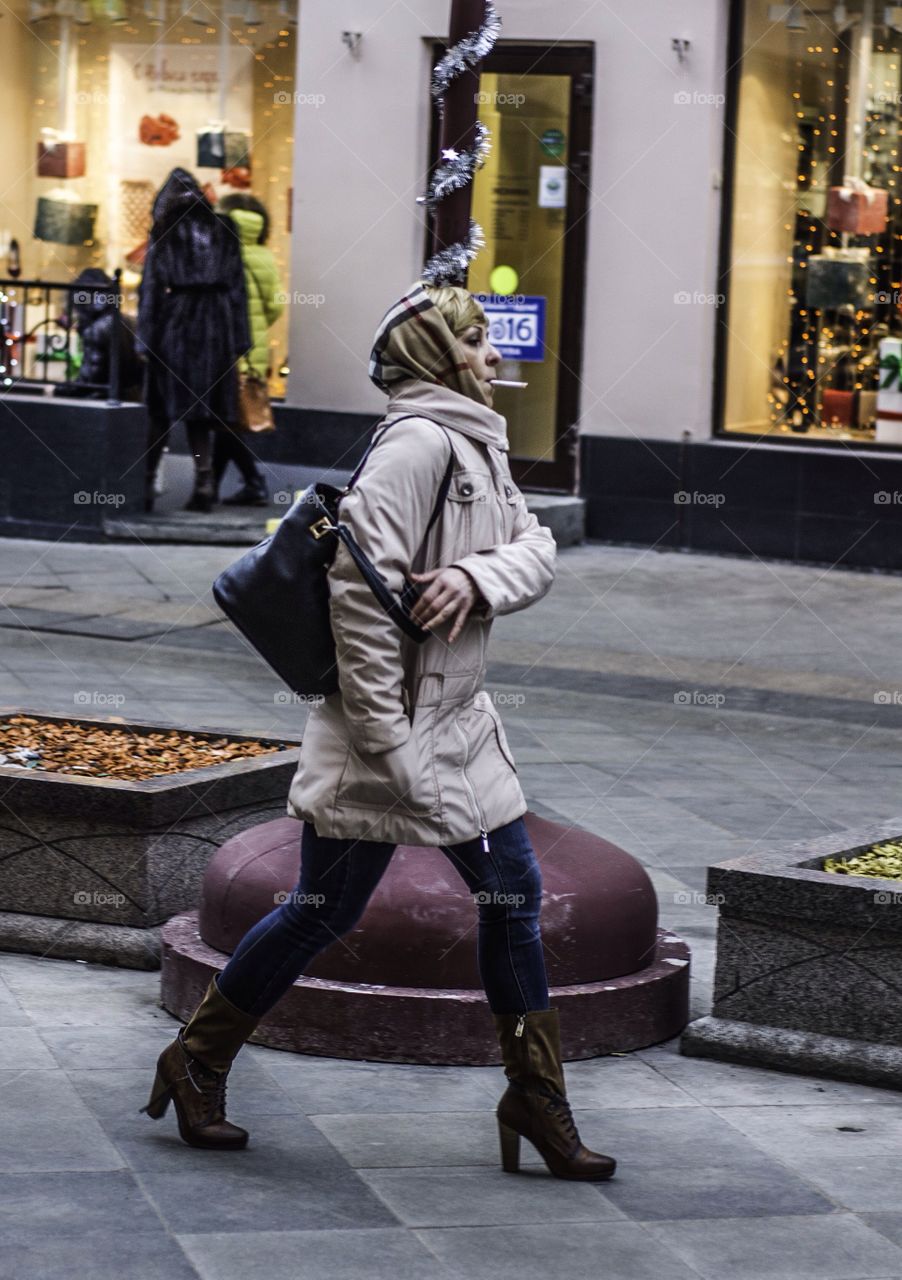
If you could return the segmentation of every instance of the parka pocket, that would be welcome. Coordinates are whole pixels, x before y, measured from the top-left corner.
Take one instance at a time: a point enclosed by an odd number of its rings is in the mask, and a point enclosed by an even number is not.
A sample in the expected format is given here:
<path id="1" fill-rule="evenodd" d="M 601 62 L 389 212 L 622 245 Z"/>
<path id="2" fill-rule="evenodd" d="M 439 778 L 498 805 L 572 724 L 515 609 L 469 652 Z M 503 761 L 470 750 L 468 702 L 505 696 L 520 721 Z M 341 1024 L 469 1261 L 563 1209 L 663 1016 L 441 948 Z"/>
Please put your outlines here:
<path id="1" fill-rule="evenodd" d="M 477 696 L 475 703 L 476 708 L 491 718 L 496 742 L 503 757 L 512 770 L 517 773 L 517 767 L 508 743 L 501 718 L 494 706 L 491 696 L 483 689 Z"/>
<path id="2" fill-rule="evenodd" d="M 437 812 L 440 802 L 434 757 L 434 707 L 418 711 L 409 738 L 402 745 L 389 751 L 375 754 L 359 752 L 351 745 L 336 795 L 336 808 L 344 807 L 425 815 Z"/>
<path id="3" fill-rule="evenodd" d="M 469 470 L 455 472 L 448 496 L 449 501 L 465 504 L 484 504 L 488 502 L 493 494 L 492 476 L 487 472 Z"/>

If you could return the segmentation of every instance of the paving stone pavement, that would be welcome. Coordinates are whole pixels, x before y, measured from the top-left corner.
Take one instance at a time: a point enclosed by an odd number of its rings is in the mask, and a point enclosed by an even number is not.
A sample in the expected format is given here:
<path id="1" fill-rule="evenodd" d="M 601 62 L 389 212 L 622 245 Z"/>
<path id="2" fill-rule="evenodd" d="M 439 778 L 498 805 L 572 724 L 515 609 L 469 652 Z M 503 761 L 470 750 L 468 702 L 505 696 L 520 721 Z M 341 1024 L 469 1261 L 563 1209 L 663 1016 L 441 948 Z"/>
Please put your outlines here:
<path id="1" fill-rule="evenodd" d="M 204 1153 L 181 1145 L 170 1117 L 156 1125 L 140 1114 L 155 1058 L 177 1024 L 157 1004 L 158 975 L 0 953 L 0 1279 L 5 1280 L 241 1280 L 255 1272 L 274 1280 L 465 1277 L 637 1280 L 902 1280 L 902 1206 L 898 1177 L 902 1116 L 897 1092 L 680 1057 L 674 1043 L 568 1067 L 570 1093 L 584 1138 L 621 1158 L 617 1179 L 597 1187 L 556 1183 L 534 1156 L 520 1178 L 500 1173 L 492 1112 L 502 1081 L 496 1068 L 428 1068 L 307 1058 L 249 1046 L 236 1063 L 230 1110 L 254 1132 L 245 1153 Z M 562 553 L 557 584 L 546 602 L 497 623 L 490 677 L 533 809 L 595 830 L 639 855 L 657 885 L 663 922 L 692 944 L 694 1014 L 709 1008 L 715 912 L 704 898 L 706 866 L 760 846 L 902 815 L 898 625 L 902 578 L 624 548 L 585 546 Z M 264 733 L 301 730 L 304 713 L 220 619 L 208 591 L 214 575 L 237 554 L 227 547 L 56 544 L 0 543 L 0 705 Z"/>

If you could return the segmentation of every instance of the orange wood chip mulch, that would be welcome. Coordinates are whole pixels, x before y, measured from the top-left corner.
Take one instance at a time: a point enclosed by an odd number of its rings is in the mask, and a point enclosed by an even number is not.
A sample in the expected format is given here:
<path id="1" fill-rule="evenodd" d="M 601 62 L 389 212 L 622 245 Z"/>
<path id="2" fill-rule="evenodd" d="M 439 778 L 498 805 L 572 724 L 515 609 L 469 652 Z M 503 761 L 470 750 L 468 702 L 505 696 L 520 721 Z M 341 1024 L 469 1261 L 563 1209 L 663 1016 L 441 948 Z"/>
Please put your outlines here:
<path id="1" fill-rule="evenodd" d="M 135 781 L 272 753 L 281 750 L 281 746 L 254 741 L 241 741 L 224 737 L 214 738 L 177 731 L 138 732 L 131 729 L 54 721 L 19 715 L 0 721 L 0 765 L 43 771 Z"/>

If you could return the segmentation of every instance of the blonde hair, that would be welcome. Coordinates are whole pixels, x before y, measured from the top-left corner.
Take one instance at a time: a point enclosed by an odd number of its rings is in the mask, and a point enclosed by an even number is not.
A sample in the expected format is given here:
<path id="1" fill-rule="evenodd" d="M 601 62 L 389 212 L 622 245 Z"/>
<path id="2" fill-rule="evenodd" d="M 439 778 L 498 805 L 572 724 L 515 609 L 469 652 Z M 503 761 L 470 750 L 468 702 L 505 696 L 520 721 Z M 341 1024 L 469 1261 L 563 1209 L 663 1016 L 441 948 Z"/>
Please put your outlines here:
<path id="1" fill-rule="evenodd" d="M 468 290 L 460 286 L 436 286 L 425 283 L 421 286 L 442 315 L 455 337 L 459 336 L 473 325 L 487 326 L 487 318 L 481 305 Z"/>

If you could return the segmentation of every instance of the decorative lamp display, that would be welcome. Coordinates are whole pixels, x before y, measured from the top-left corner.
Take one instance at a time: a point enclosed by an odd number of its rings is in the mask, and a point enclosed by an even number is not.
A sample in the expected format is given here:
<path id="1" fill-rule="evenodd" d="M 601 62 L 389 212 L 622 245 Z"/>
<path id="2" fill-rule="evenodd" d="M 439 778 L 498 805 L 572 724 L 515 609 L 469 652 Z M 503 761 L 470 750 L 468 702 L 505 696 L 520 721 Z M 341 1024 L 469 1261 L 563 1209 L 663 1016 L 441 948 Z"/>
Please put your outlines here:
<path id="1" fill-rule="evenodd" d="M 858 394 L 856 391 L 825 389 L 822 396 L 821 420 L 824 425 L 851 427 L 856 421 L 857 398 Z"/>
<path id="2" fill-rule="evenodd" d="M 878 392 L 871 390 L 863 390 L 858 393 L 857 412 L 857 426 L 862 429 L 873 428 L 877 414 L 877 408 Z"/>
<path id="3" fill-rule="evenodd" d="M 43 137 L 37 144 L 37 176 L 58 179 L 70 179 L 84 176 L 86 169 L 86 143 L 62 137 L 56 130 L 42 129 Z"/>
<path id="4" fill-rule="evenodd" d="M 212 124 L 197 134 L 197 154 L 196 163 L 199 168 L 212 168 L 227 170 L 241 167 L 250 169 L 250 138 L 245 132 L 229 131 L 222 125 Z"/>
<path id="5" fill-rule="evenodd" d="M 877 416 L 876 437 L 878 442 L 896 444 L 902 444 L 902 338 L 885 338 L 880 344 L 880 383 L 877 395 Z"/>
<path id="6" fill-rule="evenodd" d="M 58 196 L 38 197 L 33 234 L 35 239 L 64 245 L 77 246 L 93 243 L 95 225 L 98 208 L 97 204 L 83 203 L 62 194 Z"/>
<path id="7" fill-rule="evenodd" d="M 830 188 L 827 195 L 826 222 L 831 230 L 859 235 L 881 234 L 885 231 L 888 221 L 888 192 L 871 186 L 859 178 L 845 177 L 843 186 Z"/>
<path id="8" fill-rule="evenodd" d="M 870 271 L 870 251 L 866 248 L 827 247 L 820 254 L 809 257 L 807 269 L 806 302 L 808 306 L 822 310 L 835 310 L 846 305 L 860 305 L 865 301 Z"/>
<path id="9" fill-rule="evenodd" d="M 86 150 L 84 142 L 74 141 L 74 107 L 70 89 L 78 82 L 79 66 L 79 45 L 72 37 L 72 19 L 70 13 L 61 13 L 58 62 L 57 127 L 45 127 L 41 129 L 41 138 L 37 145 L 37 173 L 40 178 L 69 179 L 82 177 L 86 170 Z"/>
<path id="10" fill-rule="evenodd" d="M 128 19 L 127 8 L 124 0 L 90 0 L 92 14 L 95 18 L 108 21 L 112 23 L 125 23 Z"/>

